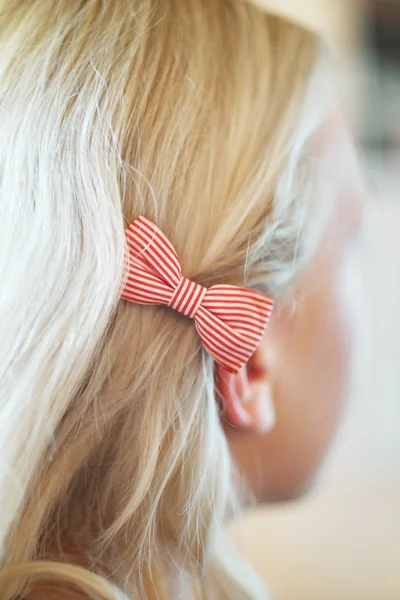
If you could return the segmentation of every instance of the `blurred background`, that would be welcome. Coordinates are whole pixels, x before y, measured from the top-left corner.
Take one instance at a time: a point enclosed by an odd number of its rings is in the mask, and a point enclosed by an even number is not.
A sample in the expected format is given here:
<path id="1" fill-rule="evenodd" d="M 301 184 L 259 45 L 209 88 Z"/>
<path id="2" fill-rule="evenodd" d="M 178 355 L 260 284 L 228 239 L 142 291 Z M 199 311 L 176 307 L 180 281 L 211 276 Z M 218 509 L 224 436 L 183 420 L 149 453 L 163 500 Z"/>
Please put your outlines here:
<path id="1" fill-rule="evenodd" d="M 245 517 L 245 527 L 233 526 L 233 532 L 242 549 L 269 584 L 272 595 L 279 600 L 400 600 L 400 310 L 400 128 L 400 0 L 257 0 L 261 4 L 319 30 L 329 43 L 338 66 L 342 95 L 350 126 L 356 138 L 371 192 L 371 217 L 362 255 L 362 267 L 368 303 L 370 330 L 361 362 L 364 366 L 354 385 L 353 399 L 331 452 L 319 476 L 318 484 L 311 494 L 295 502 L 252 509 Z"/>

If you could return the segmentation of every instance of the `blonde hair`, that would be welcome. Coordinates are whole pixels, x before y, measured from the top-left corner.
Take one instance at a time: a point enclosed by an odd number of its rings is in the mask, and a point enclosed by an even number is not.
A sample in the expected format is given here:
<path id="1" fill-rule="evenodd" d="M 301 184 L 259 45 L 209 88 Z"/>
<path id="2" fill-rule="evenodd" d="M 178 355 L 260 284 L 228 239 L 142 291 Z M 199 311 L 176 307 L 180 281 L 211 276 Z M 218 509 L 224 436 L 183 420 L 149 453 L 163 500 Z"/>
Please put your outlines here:
<path id="1" fill-rule="evenodd" d="M 207 599 L 266 598 L 264 587 L 231 551 L 223 530 L 224 516 L 237 505 L 233 468 L 215 400 L 212 360 L 203 350 L 191 321 L 163 307 L 143 307 L 120 300 L 125 247 L 124 228 L 141 213 L 156 221 L 178 250 L 185 275 L 206 286 L 216 283 L 243 284 L 275 296 L 290 283 L 298 268 L 307 218 L 305 149 L 316 124 L 304 107 L 320 52 L 318 40 L 306 30 L 239 0 L 57 0 L 2 0 L 0 15 L 1 252 L 0 257 L 0 484 L 1 600 L 29 593 L 29 586 L 39 584 L 83 592 L 95 598 L 171 598 L 170 580 L 185 578 L 189 597 Z"/>

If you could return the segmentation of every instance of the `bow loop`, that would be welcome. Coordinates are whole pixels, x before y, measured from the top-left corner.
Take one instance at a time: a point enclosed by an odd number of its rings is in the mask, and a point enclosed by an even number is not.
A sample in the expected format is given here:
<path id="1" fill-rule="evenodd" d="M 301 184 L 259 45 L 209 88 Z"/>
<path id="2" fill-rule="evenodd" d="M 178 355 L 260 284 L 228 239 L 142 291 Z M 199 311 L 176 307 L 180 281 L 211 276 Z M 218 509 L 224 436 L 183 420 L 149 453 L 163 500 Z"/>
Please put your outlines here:
<path id="1" fill-rule="evenodd" d="M 175 289 L 178 285 L 181 279 L 181 267 L 179 259 L 173 246 L 164 234 L 150 221 L 142 215 L 129 226 L 126 231 L 126 235 L 130 256 L 134 263 L 140 263 L 146 269 L 150 270 L 161 278 L 166 283 L 170 286 Z"/>
<path id="2" fill-rule="evenodd" d="M 253 290 L 229 285 L 215 285 L 208 289 L 182 276 L 180 263 L 175 250 L 164 234 L 150 221 L 145 216 L 140 216 L 125 230 L 129 254 L 127 258 L 128 270 L 128 277 L 121 297 L 134 303 L 167 305 L 187 316 L 194 319 L 197 331 L 204 346 L 214 359 L 231 372 L 237 372 L 249 359 L 258 345 L 270 318 L 273 306 L 273 300 Z"/>

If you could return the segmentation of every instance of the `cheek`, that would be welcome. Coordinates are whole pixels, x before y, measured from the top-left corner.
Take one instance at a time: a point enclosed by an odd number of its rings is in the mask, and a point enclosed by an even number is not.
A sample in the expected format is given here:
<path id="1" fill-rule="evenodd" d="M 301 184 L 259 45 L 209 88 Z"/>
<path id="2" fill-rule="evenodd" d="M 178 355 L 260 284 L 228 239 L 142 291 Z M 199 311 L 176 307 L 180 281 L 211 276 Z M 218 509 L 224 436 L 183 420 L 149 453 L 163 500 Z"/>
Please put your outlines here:
<path id="1" fill-rule="evenodd" d="M 265 457 L 268 463 L 268 496 L 273 499 L 289 498 L 298 495 L 307 487 L 327 450 L 340 418 L 348 395 L 353 351 L 354 302 L 350 302 L 348 281 L 354 281 L 347 268 L 331 275 L 323 287 L 317 288 L 302 301 L 291 318 L 280 317 L 278 321 L 272 324 L 275 343 L 277 349 L 273 393 L 276 410 L 276 427 L 265 440 Z"/>
<path id="2" fill-rule="evenodd" d="M 305 311 L 304 320 L 300 325 L 296 342 L 298 350 L 297 356 L 293 356 L 293 364 L 299 384 L 305 391 L 309 398 L 310 406 L 318 403 L 325 412 L 327 421 L 330 415 L 335 422 L 335 414 L 339 412 L 348 395 L 353 351 L 353 312 L 344 278 L 345 272 L 334 274 L 322 292 L 315 292 L 315 297 Z"/>
<path id="3" fill-rule="evenodd" d="M 348 398 L 353 377 L 358 335 L 360 328 L 360 316 L 363 312 L 362 307 L 362 301 L 363 297 L 357 258 L 356 254 L 352 255 L 348 254 L 346 260 L 332 273 L 330 278 L 323 290 L 316 294 L 315 301 L 311 304 L 307 320 L 309 324 L 309 356 L 311 360 L 308 368 L 313 370 L 314 376 L 310 373 L 310 391 L 321 399 L 327 413 L 340 413 L 340 409 Z M 306 369 L 306 365 L 300 367 Z"/>
<path id="4" fill-rule="evenodd" d="M 284 354 L 290 354 L 290 362 L 294 371 L 292 381 L 297 380 L 297 385 L 304 390 L 309 399 L 310 408 L 318 403 L 328 416 L 339 412 L 348 395 L 352 378 L 357 334 L 359 327 L 360 306 L 362 297 L 357 258 L 349 254 L 346 259 L 334 269 L 329 269 L 330 265 L 320 271 L 330 272 L 330 277 L 318 285 L 301 304 L 291 323 L 292 328 L 285 337 L 289 343 Z"/>

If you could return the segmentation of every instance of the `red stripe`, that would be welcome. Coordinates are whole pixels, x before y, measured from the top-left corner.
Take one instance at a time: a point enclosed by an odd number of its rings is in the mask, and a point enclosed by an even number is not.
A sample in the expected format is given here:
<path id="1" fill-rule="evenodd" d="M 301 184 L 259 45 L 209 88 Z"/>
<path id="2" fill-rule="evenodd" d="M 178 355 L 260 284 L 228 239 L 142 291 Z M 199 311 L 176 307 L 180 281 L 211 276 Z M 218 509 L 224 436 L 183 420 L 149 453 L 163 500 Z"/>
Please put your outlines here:
<path id="1" fill-rule="evenodd" d="M 227 345 L 233 343 L 243 347 L 246 349 L 251 348 L 253 344 L 251 340 L 248 340 L 232 329 L 228 325 L 208 311 L 201 306 L 199 310 L 196 315 L 196 319 L 198 319 L 206 323 L 211 325 L 214 330 L 220 335 L 226 338 Z"/>
<path id="2" fill-rule="evenodd" d="M 177 269 L 167 269 L 166 265 L 163 259 L 162 250 L 161 253 L 156 245 L 156 241 L 152 239 L 151 243 L 147 241 L 143 236 L 142 231 L 138 230 L 134 232 L 140 239 L 144 241 L 145 246 L 142 250 L 141 256 L 149 262 L 154 262 L 160 275 L 168 280 L 170 277 L 168 270 L 173 272 L 171 274 L 176 275 L 177 279 L 180 275 Z"/>
<path id="3" fill-rule="evenodd" d="M 154 287 L 158 287 L 159 289 L 168 290 L 172 289 L 164 282 L 160 280 L 154 279 L 156 278 L 145 277 L 140 273 L 136 272 L 128 275 L 127 282 L 131 282 L 134 285 L 138 285 L 140 282 L 140 285 L 146 285 Z"/>
<path id="4" fill-rule="evenodd" d="M 142 256 L 149 260 L 149 256 L 155 263 L 161 275 L 164 276 L 168 274 L 168 270 L 179 279 L 180 273 L 179 264 L 168 266 L 165 261 L 163 252 L 163 248 L 160 244 L 160 240 L 157 237 L 148 239 L 145 237 L 146 233 L 138 229 L 133 233 L 140 238 L 144 245 L 142 249 Z"/>
<path id="5" fill-rule="evenodd" d="M 173 270 L 177 270 L 178 276 L 179 278 L 181 275 L 181 271 L 179 259 L 172 245 L 163 233 L 157 228 L 149 221 L 145 217 L 139 218 L 140 224 L 144 230 L 144 233 L 148 232 L 152 240 L 159 243 L 160 250 L 163 256 L 166 257 L 167 262 Z"/>
<path id="6" fill-rule="evenodd" d="M 222 349 L 225 348 L 226 352 L 234 352 L 241 356 L 247 355 L 245 354 L 251 350 L 252 345 L 248 345 L 246 342 L 246 347 L 242 344 L 240 339 L 236 340 L 232 340 L 227 333 L 223 331 L 219 331 L 210 320 L 205 317 L 204 314 L 199 315 L 199 312 L 196 316 L 196 322 L 199 323 L 200 327 L 204 327 L 205 331 L 207 335 L 211 336 Z"/>
<path id="7" fill-rule="evenodd" d="M 225 366 L 229 366 L 234 367 L 233 370 L 236 371 L 248 360 L 248 357 L 240 358 L 236 356 L 232 356 L 224 350 L 220 351 L 213 343 L 208 341 L 205 337 L 203 332 L 198 329 L 198 334 L 202 340 L 203 344 L 209 353 L 216 358 L 217 362 Z"/>
<path id="8" fill-rule="evenodd" d="M 246 337 L 251 341 L 259 341 L 261 338 L 263 334 L 264 329 L 257 332 L 257 333 L 252 330 L 241 325 L 238 325 L 234 327 L 230 324 L 229 324 L 232 328 L 237 330 L 241 335 Z"/>
<path id="9" fill-rule="evenodd" d="M 222 312 L 214 312 L 217 316 L 226 322 L 231 323 L 242 323 L 245 325 L 252 326 L 259 330 L 260 322 L 251 317 L 246 318 L 240 315 L 236 316 L 236 315 L 229 314 L 227 315 Z"/>
<path id="10" fill-rule="evenodd" d="M 193 319 L 196 314 L 198 310 L 201 305 L 202 300 L 206 292 L 206 288 L 202 286 L 198 285 L 196 288 L 197 292 L 192 304 L 190 307 L 190 315 Z"/>
<path id="11" fill-rule="evenodd" d="M 185 293 L 182 298 L 181 303 L 179 307 L 180 312 L 185 313 L 188 307 L 193 299 L 198 293 L 197 284 L 190 286 L 190 284 L 188 284 L 188 293 Z"/>
<path id="12" fill-rule="evenodd" d="M 243 361 L 235 359 L 230 359 L 226 354 L 219 352 L 214 348 L 209 345 L 203 341 L 202 337 L 200 332 L 198 331 L 199 335 L 201 338 L 205 347 L 209 353 L 213 356 L 215 360 L 221 364 L 231 372 L 237 372 L 242 365 Z"/>
<path id="13" fill-rule="evenodd" d="M 182 307 L 183 303 L 185 302 L 185 298 L 188 291 L 191 287 L 190 285 L 190 281 L 184 278 L 183 278 L 179 287 L 179 290 L 177 296 L 177 302 L 175 305 L 175 309 L 179 312 L 183 312 Z"/>
<path id="14" fill-rule="evenodd" d="M 203 293 L 204 288 L 198 284 L 194 284 L 192 291 L 187 294 L 184 300 L 186 300 L 181 308 L 180 307 L 181 312 L 186 313 L 191 304 L 191 309 L 188 314 L 188 315 L 192 316 L 192 312 L 196 307 L 198 300 Z"/>
<path id="15" fill-rule="evenodd" d="M 207 342 L 214 349 L 219 352 L 221 357 L 228 357 L 231 361 L 242 362 L 247 360 L 250 353 L 238 352 L 228 350 L 224 343 L 220 341 L 211 333 L 207 330 L 205 331 L 200 328 L 201 336 L 202 340 L 205 340 L 207 346 Z"/>
<path id="16" fill-rule="evenodd" d="M 177 300 L 177 299 L 182 290 L 182 288 L 184 284 L 184 280 L 182 279 L 174 291 L 170 301 L 170 306 L 174 309 L 176 310 L 177 308 L 177 304 L 176 306 Z"/>
<path id="17" fill-rule="evenodd" d="M 258 307 L 264 310 L 268 307 L 271 307 L 270 303 L 268 303 L 261 301 L 257 298 L 246 296 L 241 295 L 233 296 L 232 294 L 226 295 L 221 294 L 215 295 L 212 294 L 212 288 L 209 289 L 207 296 L 207 304 L 213 305 L 226 304 L 226 306 L 230 306 L 231 303 L 234 307 L 237 304 L 244 307 L 248 307 L 251 309 Z"/>

